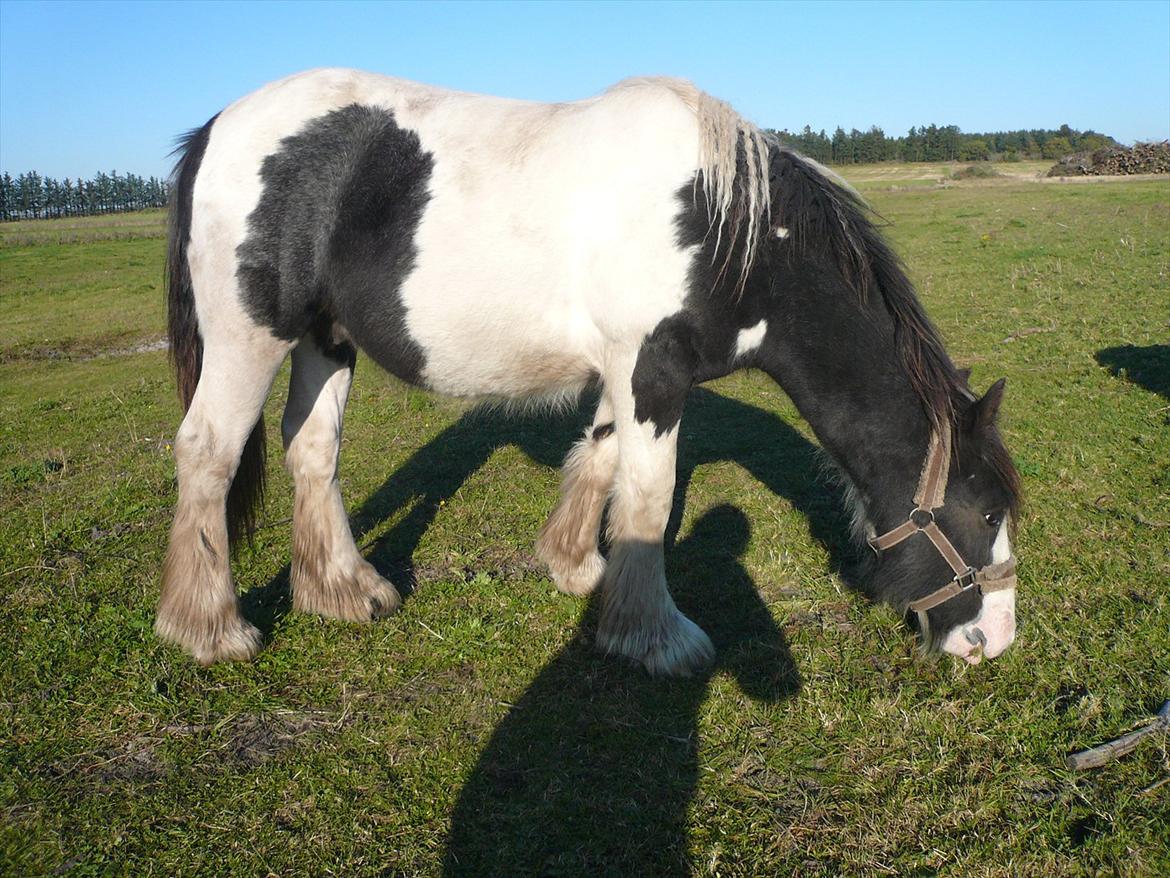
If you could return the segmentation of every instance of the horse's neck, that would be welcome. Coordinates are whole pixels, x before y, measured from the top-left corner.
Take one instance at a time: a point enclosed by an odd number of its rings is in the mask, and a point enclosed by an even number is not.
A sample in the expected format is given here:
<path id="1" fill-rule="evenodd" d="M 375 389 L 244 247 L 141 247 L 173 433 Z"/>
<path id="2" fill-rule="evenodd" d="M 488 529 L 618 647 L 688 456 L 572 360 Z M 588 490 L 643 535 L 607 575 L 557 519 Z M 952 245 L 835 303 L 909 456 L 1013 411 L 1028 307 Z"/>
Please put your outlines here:
<path id="1" fill-rule="evenodd" d="M 786 274 L 776 332 L 760 355 L 763 367 L 788 393 L 824 447 L 851 482 L 865 504 L 866 517 L 879 532 L 903 520 L 909 509 L 930 436 L 930 424 L 896 349 L 893 323 L 877 290 L 860 304 L 856 293 L 827 271 L 797 270 Z"/>

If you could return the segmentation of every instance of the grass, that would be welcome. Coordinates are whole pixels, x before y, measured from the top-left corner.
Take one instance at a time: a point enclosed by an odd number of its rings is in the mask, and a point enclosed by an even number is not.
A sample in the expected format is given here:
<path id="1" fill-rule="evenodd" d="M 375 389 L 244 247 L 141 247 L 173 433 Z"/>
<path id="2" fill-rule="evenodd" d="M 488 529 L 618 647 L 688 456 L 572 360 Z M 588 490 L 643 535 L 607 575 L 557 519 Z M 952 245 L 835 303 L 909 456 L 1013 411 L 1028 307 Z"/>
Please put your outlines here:
<path id="1" fill-rule="evenodd" d="M 4 289 L 0 301 L 0 362 L 83 358 L 150 344 L 165 335 L 162 282 L 165 253 L 165 212 L 147 211 L 141 213 L 47 221 L 25 221 L 0 224 L 0 278 Z"/>
<path id="2" fill-rule="evenodd" d="M 163 351 L 126 352 L 163 335 L 162 240 L 151 231 L 123 240 L 103 221 L 61 232 L 51 223 L 0 238 L 0 587 L 8 621 L 0 656 L 0 873 L 69 875 L 454 874 L 1160 875 L 1170 870 L 1170 785 L 1150 789 L 1170 773 L 1165 738 L 1095 772 L 1070 774 L 1063 756 L 1138 725 L 1170 694 L 1170 521 L 1170 350 L 1167 339 L 1170 185 L 1164 179 L 1056 187 L 1013 178 L 916 188 L 885 166 L 848 170 L 884 218 L 956 360 L 972 367 L 977 388 L 1007 375 L 1004 427 L 1025 479 L 1028 504 L 1016 545 L 1021 562 L 1020 640 L 1003 658 L 973 668 L 920 658 L 899 618 L 848 591 L 832 570 L 850 556 L 835 492 L 819 479 L 811 435 L 784 394 L 759 375 L 738 375 L 694 392 L 682 425 L 680 486 L 667 569 L 679 604 L 714 636 L 720 657 L 706 678 L 662 682 L 592 652 L 595 607 L 557 594 L 530 554 L 531 540 L 557 494 L 556 467 L 584 418 L 506 420 L 405 388 L 359 361 L 343 450 L 343 487 L 359 544 L 381 570 L 416 587 L 400 614 L 368 627 L 290 614 L 287 587 L 291 487 L 279 468 L 280 380 L 268 409 L 272 486 L 262 530 L 235 566 L 248 614 L 272 635 L 256 662 L 200 669 L 150 632 L 173 496 L 172 436 L 179 416 Z"/>

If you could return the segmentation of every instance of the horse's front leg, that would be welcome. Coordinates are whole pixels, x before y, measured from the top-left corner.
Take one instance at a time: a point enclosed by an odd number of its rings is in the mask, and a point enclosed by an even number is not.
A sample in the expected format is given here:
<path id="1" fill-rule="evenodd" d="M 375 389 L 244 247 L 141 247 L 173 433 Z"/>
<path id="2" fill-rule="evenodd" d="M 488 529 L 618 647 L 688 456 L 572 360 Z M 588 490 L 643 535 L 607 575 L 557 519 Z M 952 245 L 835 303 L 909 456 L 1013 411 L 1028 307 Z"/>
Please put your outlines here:
<path id="1" fill-rule="evenodd" d="M 625 377 L 607 376 L 607 393 L 612 403 L 618 450 L 617 471 L 612 491 L 608 525 L 610 553 L 603 584 L 601 617 L 596 641 L 603 652 L 623 655 L 641 662 L 651 674 L 687 676 L 711 664 L 715 649 L 705 633 L 678 610 L 668 591 L 664 568 L 663 539 L 671 508 L 675 478 L 678 424 L 692 377 L 687 363 L 673 356 L 677 346 L 656 344 L 653 336 L 643 346 L 633 369 Z"/>

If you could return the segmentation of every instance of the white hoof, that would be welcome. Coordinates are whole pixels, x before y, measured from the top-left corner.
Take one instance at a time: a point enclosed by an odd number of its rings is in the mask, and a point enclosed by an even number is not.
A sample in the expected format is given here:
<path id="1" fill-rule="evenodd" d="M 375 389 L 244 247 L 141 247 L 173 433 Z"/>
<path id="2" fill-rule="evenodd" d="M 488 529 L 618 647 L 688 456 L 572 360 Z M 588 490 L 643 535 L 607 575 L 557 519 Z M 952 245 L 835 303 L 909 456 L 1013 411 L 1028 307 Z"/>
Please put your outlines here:
<path id="1" fill-rule="evenodd" d="M 624 656 L 641 663 L 652 676 L 688 677 L 705 670 L 711 666 L 715 657 L 714 644 L 701 628 L 672 606 L 668 608 L 662 617 L 648 627 L 623 626 L 619 624 L 608 625 L 603 617 L 597 638 L 598 645 L 604 653 Z"/>
<path id="2" fill-rule="evenodd" d="M 335 568 L 323 573 L 298 562 L 294 557 L 293 582 L 293 609 L 344 621 L 367 622 L 393 613 L 401 606 L 402 598 L 394 586 L 378 574 L 374 567 L 362 559 L 358 559 L 351 570 Z"/>

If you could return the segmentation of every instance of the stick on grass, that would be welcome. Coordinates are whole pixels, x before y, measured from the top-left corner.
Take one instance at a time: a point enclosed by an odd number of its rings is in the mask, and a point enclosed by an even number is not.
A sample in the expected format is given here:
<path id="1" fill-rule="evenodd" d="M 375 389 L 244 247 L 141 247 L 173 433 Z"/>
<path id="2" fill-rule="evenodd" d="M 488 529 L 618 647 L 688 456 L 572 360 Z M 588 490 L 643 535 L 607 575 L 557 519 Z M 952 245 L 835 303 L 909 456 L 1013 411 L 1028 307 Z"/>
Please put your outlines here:
<path id="1" fill-rule="evenodd" d="M 1101 745 L 1069 755 L 1065 763 L 1073 770 L 1084 770 L 1100 767 L 1134 750 L 1144 738 L 1170 729 L 1170 700 L 1166 700 L 1160 707 L 1154 720 L 1142 728 Z"/>

